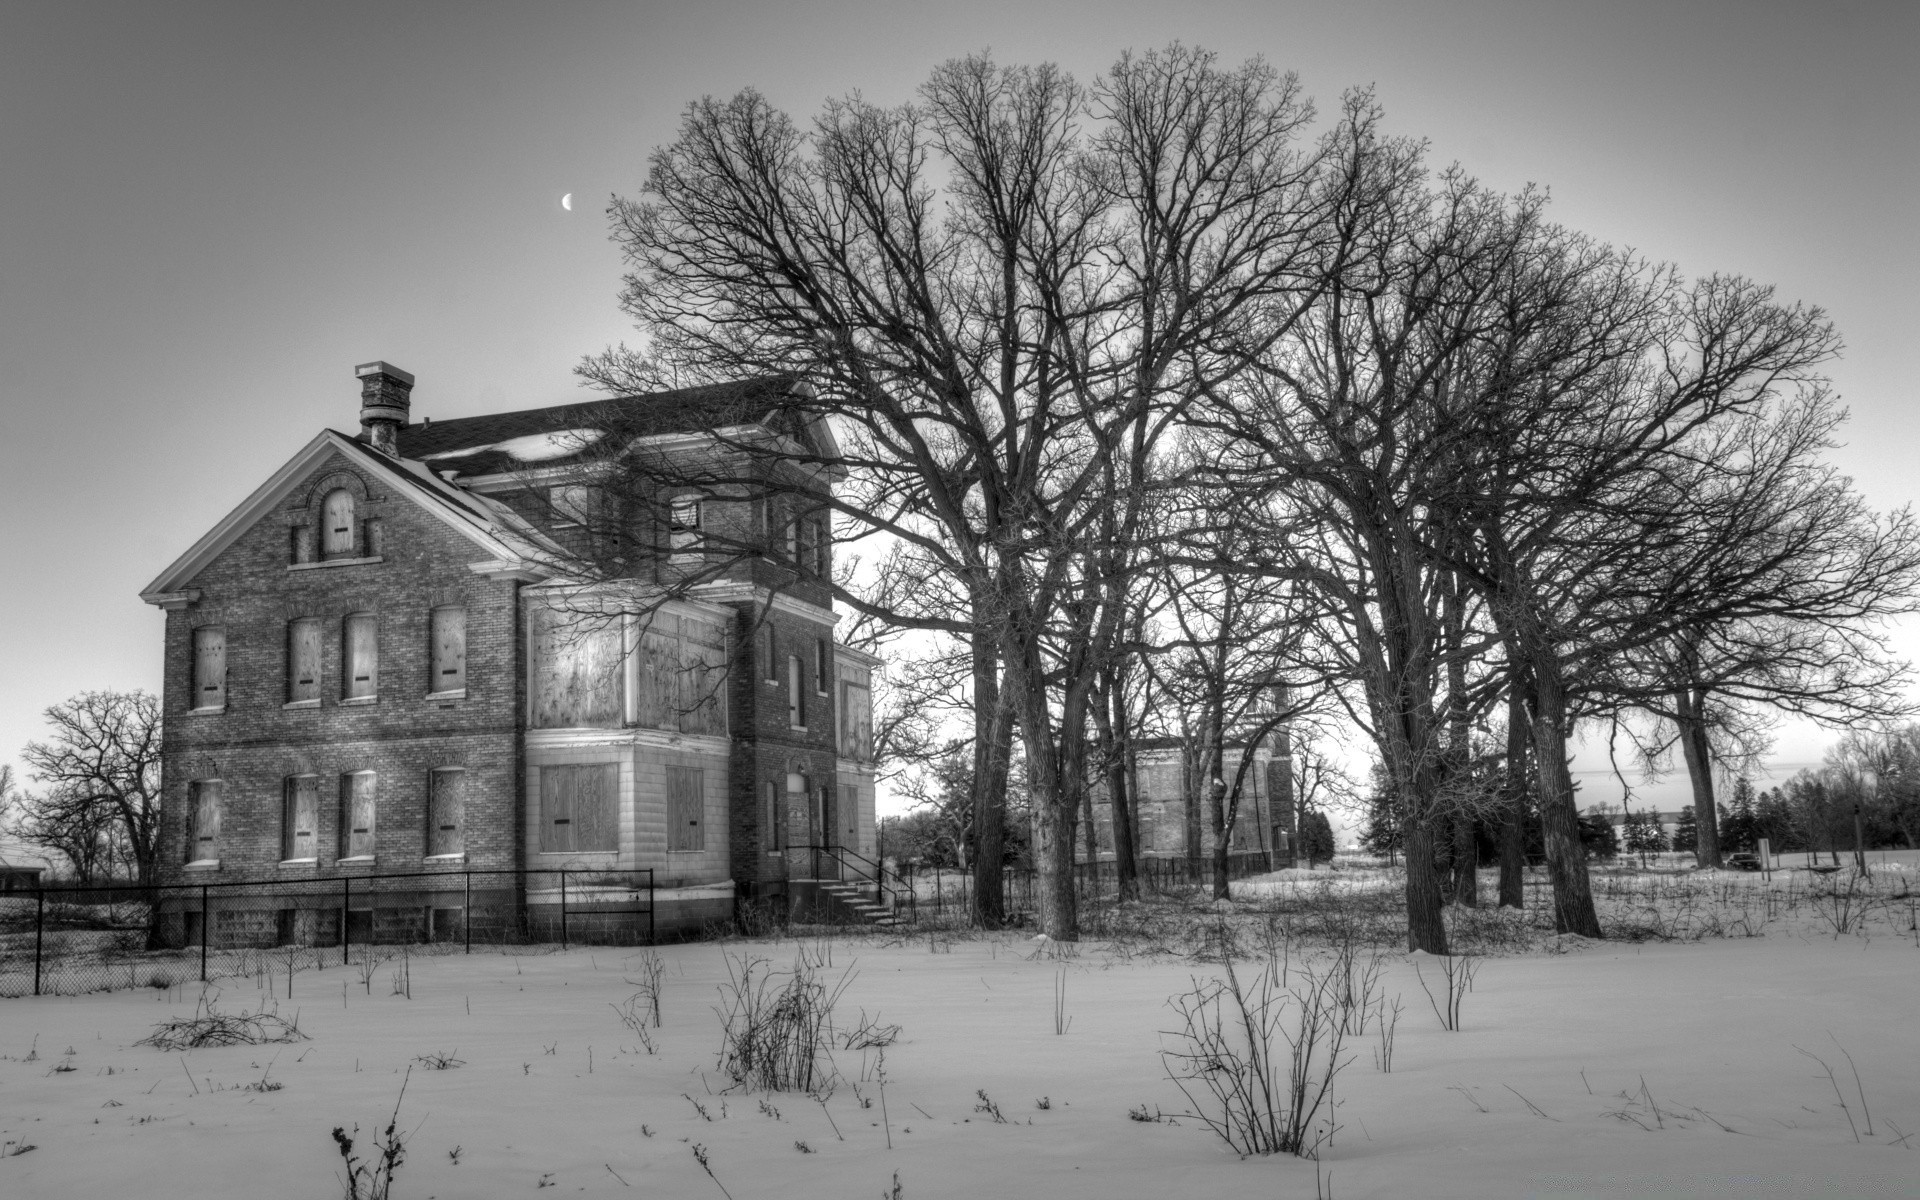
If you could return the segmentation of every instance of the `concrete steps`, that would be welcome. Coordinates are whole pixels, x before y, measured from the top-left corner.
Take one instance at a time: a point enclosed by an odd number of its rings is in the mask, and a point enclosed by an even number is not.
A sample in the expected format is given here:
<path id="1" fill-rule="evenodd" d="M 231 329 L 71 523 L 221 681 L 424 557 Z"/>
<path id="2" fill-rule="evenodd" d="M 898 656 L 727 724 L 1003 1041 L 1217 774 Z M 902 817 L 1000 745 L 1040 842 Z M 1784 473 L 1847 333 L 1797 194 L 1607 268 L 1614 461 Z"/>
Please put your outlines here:
<path id="1" fill-rule="evenodd" d="M 890 908 L 874 902 L 872 885 L 859 885 L 839 882 L 823 881 L 818 885 L 824 895 L 832 896 L 839 907 L 861 923 L 878 928 L 891 928 L 907 924 Z"/>

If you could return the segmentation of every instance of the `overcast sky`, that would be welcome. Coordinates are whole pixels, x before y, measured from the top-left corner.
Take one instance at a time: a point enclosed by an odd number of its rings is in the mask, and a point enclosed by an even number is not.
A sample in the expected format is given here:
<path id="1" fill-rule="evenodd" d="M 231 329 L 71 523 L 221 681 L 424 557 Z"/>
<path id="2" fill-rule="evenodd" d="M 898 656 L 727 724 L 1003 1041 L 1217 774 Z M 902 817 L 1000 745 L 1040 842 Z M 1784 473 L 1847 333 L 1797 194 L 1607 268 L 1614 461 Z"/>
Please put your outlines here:
<path id="1" fill-rule="evenodd" d="M 1920 424 L 1910 384 L 1920 268 L 1920 4 L 1660 3 L 933 3 L 106 3 L 12 0 L 0 7 L 0 512 L 0 762 L 41 731 L 40 709 L 84 688 L 159 688 L 161 617 L 135 594 L 321 427 L 357 428 L 356 363 L 381 357 L 416 374 L 415 419 L 560 403 L 578 395 L 570 370 L 579 357 L 629 335 L 614 304 L 620 269 L 602 214 L 609 195 L 637 191 L 648 151 L 669 139 L 687 101 L 752 85 L 798 116 L 845 91 L 899 103 L 939 61 L 986 47 L 1005 62 L 1056 61 L 1085 78 L 1125 49 L 1181 40 L 1295 70 L 1325 111 L 1348 86 L 1374 85 L 1395 130 L 1429 138 L 1436 163 L 1457 161 L 1494 187 L 1547 186 L 1559 221 L 1698 273 L 1741 272 L 1830 310 L 1848 345 L 1832 373 L 1854 416 L 1837 459 L 1881 509 L 1912 502 Z M 1789 728 L 1777 746 L 1782 766 L 1813 764 L 1827 734 Z M 1609 798 L 1592 775 L 1585 798 Z"/>

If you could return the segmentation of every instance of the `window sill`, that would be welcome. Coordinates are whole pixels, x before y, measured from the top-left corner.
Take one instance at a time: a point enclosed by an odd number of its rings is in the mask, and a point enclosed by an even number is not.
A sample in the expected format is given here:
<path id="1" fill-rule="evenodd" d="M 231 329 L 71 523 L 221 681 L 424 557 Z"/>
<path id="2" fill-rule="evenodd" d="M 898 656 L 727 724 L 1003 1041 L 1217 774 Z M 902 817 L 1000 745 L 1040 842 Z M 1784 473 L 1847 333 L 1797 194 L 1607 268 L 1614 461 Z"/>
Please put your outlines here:
<path id="1" fill-rule="evenodd" d="M 200 707 L 187 710 L 187 715 L 199 716 L 221 714 L 227 711 L 226 706 L 222 704 L 217 706 Z"/>
<path id="2" fill-rule="evenodd" d="M 283 710 L 296 710 L 317 709 L 321 707 L 321 701 L 318 697 L 312 699 L 293 701 L 283 704 Z"/>
<path id="3" fill-rule="evenodd" d="M 707 853 L 703 847 L 698 849 L 670 849 L 668 853 L 670 857 L 674 855 L 701 855 Z"/>
<path id="4" fill-rule="evenodd" d="M 372 866 L 375 862 L 375 856 L 369 855 L 360 856 L 344 857 L 335 860 L 335 866 Z"/>
<path id="5" fill-rule="evenodd" d="M 338 702 L 341 707 L 351 707 L 368 706 L 377 704 L 378 696 L 345 697 Z"/>
<path id="6" fill-rule="evenodd" d="M 313 866 L 317 865 L 318 861 L 317 857 L 299 858 L 282 860 L 277 864 L 282 867 L 303 866 Z"/>
<path id="7" fill-rule="evenodd" d="M 809 732 L 809 727 L 805 725 L 798 725 L 790 724 L 789 731 L 803 733 Z"/>
<path id="8" fill-rule="evenodd" d="M 465 862 L 468 856 L 463 852 L 458 853 L 424 856 L 422 862 L 427 863 L 440 863 Z"/>
<path id="9" fill-rule="evenodd" d="M 456 690 L 451 690 L 427 693 L 424 699 L 428 701 L 440 701 L 461 700 L 467 698 L 467 691 L 464 687 Z"/>
<path id="10" fill-rule="evenodd" d="M 325 559 L 311 562 L 288 564 L 286 570 L 291 571 L 301 571 L 326 568 L 375 564 L 384 562 L 383 556 L 371 556 L 373 557 Z"/>
<path id="11" fill-rule="evenodd" d="M 184 869 L 188 871 L 219 871 L 221 863 L 219 859 L 210 859 L 208 860 L 195 860 L 184 864 Z"/>

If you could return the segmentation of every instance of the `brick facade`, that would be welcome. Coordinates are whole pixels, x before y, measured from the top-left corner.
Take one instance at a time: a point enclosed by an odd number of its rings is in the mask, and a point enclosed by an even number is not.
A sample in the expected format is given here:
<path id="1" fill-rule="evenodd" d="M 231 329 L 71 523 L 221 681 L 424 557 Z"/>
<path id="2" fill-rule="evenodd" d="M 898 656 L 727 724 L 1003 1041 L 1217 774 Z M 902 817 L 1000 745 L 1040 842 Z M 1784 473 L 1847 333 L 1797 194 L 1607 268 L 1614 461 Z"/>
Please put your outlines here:
<path id="1" fill-rule="evenodd" d="M 737 902 L 781 904 L 789 881 L 815 875 L 819 861 L 798 848 L 830 841 L 872 854 L 872 766 L 843 759 L 837 732 L 838 659 L 828 588 L 776 554 L 741 560 L 682 607 L 688 619 L 726 625 L 725 732 L 648 727 L 627 695 L 624 721 L 597 720 L 593 728 L 535 727 L 533 613 L 548 602 L 523 551 L 534 530 L 482 502 L 400 456 L 427 426 L 402 426 L 412 379 L 382 364 L 368 364 L 362 439 L 324 433 L 143 595 L 166 609 L 161 855 L 163 883 L 190 884 L 237 880 L 328 881 L 397 871 L 447 873 L 447 883 L 370 882 L 343 904 L 318 895 L 227 906 L 213 914 L 213 937 L 246 944 L 337 939 L 343 906 L 350 937 L 415 935 L 470 919 L 544 929 L 555 910 L 551 870 L 650 870 L 657 886 L 675 893 L 668 916 L 690 927 L 731 915 Z M 604 763 L 616 787 L 617 846 L 558 853 L 542 841 L 542 772 Z M 449 692 L 433 679 L 432 611 L 453 605 L 465 611 L 464 690 Z M 437 772 L 462 771 L 465 801 L 458 854 L 436 854 L 432 793 Z M 195 630 L 224 634 L 224 704 L 195 708 Z M 351 694 L 349 615 L 373 616 L 378 653 L 372 697 Z M 349 776 L 371 772 L 374 780 L 373 854 L 348 854 Z M 703 830 L 692 847 L 676 842 L 667 822 L 669 779 L 685 798 L 689 779 L 702 780 Z M 318 697 L 295 690 L 294 622 L 318 623 Z M 196 782 L 220 784 L 217 846 L 190 845 Z M 310 849 L 289 852 L 289 782 L 315 797 Z M 714 519 L 743 530 L 758 511 L 745 502 L 715 502 Z M 790 719 L 789 657 L 799 660 L 803 728 Z M 485 901 L 465 891 L 465 871 L 519 871 L 485 883 Z M 773 784 L 788 853 L 777 853 L 765 794 Z M 350 496 L 351 534 L 326 497 Z"/>

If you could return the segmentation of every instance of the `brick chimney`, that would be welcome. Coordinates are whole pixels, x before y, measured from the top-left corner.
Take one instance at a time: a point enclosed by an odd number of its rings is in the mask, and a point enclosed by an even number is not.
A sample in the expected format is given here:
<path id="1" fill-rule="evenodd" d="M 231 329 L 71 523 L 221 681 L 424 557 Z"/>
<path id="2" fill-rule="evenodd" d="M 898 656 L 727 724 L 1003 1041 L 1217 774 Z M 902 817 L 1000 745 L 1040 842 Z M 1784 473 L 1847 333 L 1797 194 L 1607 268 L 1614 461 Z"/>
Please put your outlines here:
<path id="1" fill-rule="evenodd" d="M 360 440 L 377 450 L 396 457 L 398 430 L 409 422 L 410 393 L 415 381 L 414 376 L 383 361 L 376 361 L 355 366 L 355 373 L 362 385 L 361 429 Z"/>

